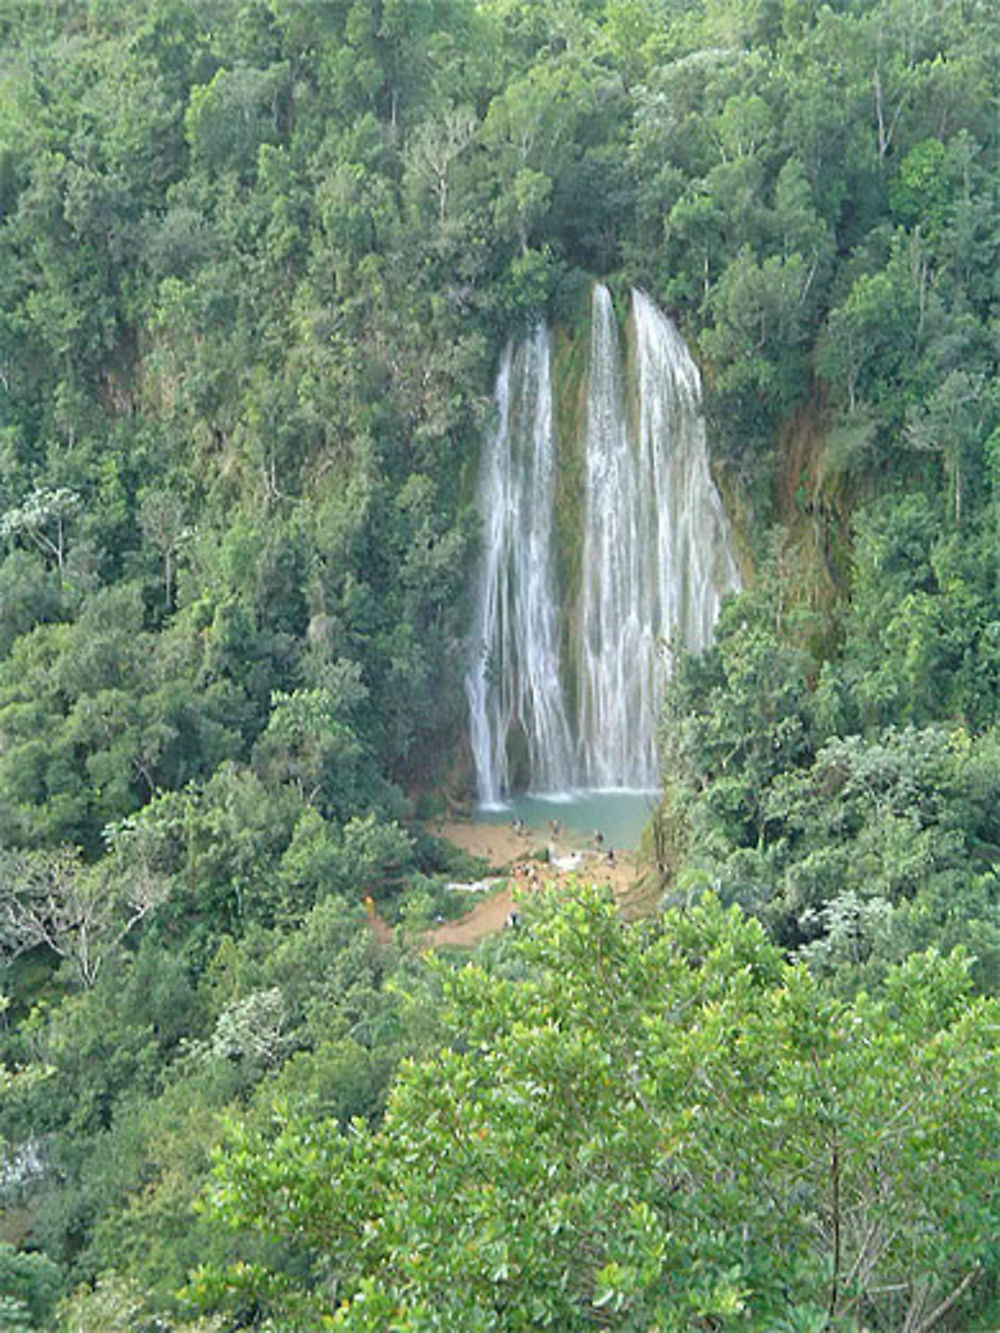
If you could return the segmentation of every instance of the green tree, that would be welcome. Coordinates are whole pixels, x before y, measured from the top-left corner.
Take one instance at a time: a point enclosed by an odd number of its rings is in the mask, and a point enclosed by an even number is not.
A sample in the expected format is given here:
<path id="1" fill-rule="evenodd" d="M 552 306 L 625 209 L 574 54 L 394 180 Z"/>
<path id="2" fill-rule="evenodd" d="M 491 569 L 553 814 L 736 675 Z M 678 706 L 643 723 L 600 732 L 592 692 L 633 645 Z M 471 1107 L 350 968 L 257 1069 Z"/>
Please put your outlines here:
<path id="1" fill-rule="evenodd" d="M 58 1266 L 41 1254 L 19 1252 L 6 1242 L 0 1242 L 0 1317 L 3 1321 L 3 1327 L 14 1333 L 45 1328 L 59 1296 L 61 1285 L 61 1274 Z"/>
<path id="2" fill-rule="evenodd" d="M 390 1319 L 401 1329 L 572 1326 L 592 1319 L 624 1329 L 754 1325 L 849 1328 L 861 1317 L 930 1330 L 970 1296 L 991 1265 L 990 1238 L 1000 1200 L 987 1153 L 996 1125 L 995 1001 L 969 1001 L 963 959 L 916 958 L 891 979 L 885 1000 L 830 1001 L 802 969 L 788 969 L 757 926 L 709 901 L 652 929 L 624 927 L 608 898 L 584 891 L 567 901 L 543 903 L 515 952 L 525 972 L 514 978 L 503 961 L 467 966 L 444 978 L 453 1042 L 436 1056 L 401 1068 L 380 1130 L 280 1118 L 271 1134 L 236 1128 L 217 1169 L 211 1205 L 223 1220 L 299 1246 L 312 1280 L 290 1288 L 263 1272 L 234 1272 L 231 1295 L 266 1302 L 283 1328 L 307 1328 L 325 1317 L 337 1328 L 374 1330 Z M 189 1294 L 218 1299 L 221 1275 L 202 1272 Z"/>
<path id="3" fill-rule="evenodd" d="M 704 795 L 697 818 L 707 821 L 703 833 L 709 842 L 715 829 L 730 845 L 750 846 L 764 838 L 764 795 L 775 776 L 806 761 L 812 750 L 807 688 L 808 654 L 790 640 L 788 617 L 774 599 L 775 588 L 730 599 L 722 609 L 713 646 L 700 656 L 682 655 L 666 691 L 660 732 L 665 771 L 698 802 L 697 792 Z"/>
<path id="4" fill-rule="evenodd" d="M 146 492 L 140 503 L 140 522 L 145 537 L 158 552 L 163 562 L 164 604 L 168 612 L 172 609 L 173 601 L 175 561 L 182 542 L 189 534 L 181 501 L 173 492 L 166 490 L 152 490 Z"/>
<path id="5" fill-rule="evenodd" d="M 984 441 L 991 405 L 982 376 L 957 369 L 951 371 L 920 409 L 909 411 L 906 433 L 908 443 L 915 449 L 936 452 L 942 454 L 952 493 L 952 512 L 956 526 L 962 522 L 963 500 L 969 472 L 976 476 L 976 465 L 982 462 Z"/>
<path id="6" fill-rule="evenodd" d="M 178 1327 L 176 1323 L 153 1313 L 145 1294 L 133 1280 L 110 1272 L 102 1275 L 94 1287 L 84 1285 L 60 1303 L 56 1328 L 62 1333 L 134 1333 L 140 1329 L 151 1328 L 162 1329 L 170 1333 Z M 183 1325 L 194 1333 L 219 1333 L 221 1325 L 214 1319 Z"/>
<path id="7" fill-rule="evenodd" d="M 208 85 L 193 88 L 185 119 L 185 126 L 194 161 L 213 173 L 229 169 L 246 178 L 256 170 L 258 151 L 262 145 L 278 141 L 282 132 L 283 100 L 287 95 L 287 69 L 281 65 L 262 70 L 245 66 L 218 70 Z"/>

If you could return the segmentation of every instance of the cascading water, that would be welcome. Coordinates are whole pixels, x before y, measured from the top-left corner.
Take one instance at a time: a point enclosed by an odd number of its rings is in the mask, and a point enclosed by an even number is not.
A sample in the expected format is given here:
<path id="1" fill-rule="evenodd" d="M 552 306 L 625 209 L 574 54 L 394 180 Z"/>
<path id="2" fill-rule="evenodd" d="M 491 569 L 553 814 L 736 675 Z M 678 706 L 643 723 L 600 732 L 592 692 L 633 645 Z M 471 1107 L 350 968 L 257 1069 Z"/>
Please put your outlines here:
<path id="1" fill-rule="evenodd" d="M 655 776 L 655 756 L 638 753 L 648 749 L 643 724 L 656 654 L 655 625 L 645 617 L 644 594 L 648 566 L 642 519 L 645 506 L 636 486 L 639 479 L 626 428 L 626 405 L 617 325 L 609 291 L 600 285 L 594 291 L 588 379 L 584 483 L 584 532 L 582 570 L 581 627 L 579 638 L 578 774 L 584 785 L 599 788 L 651 785 Z"/>
<path id="2" fill-rule="evenodd" d="M 519 777 L 537 793 L 575 788 L 653 788 L 657 778 L 655 730 L 657 704 L 669 666 L 667 640 L 698 649 L 709 643 L 722 593 L 739 585 L 722 505 L 709 473 L 698 371 L 675 327 L 642 292 L 632 292 L 631 375 L 627 375 L 610 293 L 598 284 L 593 297 L 579 522 L 583 531 L 578 587 L 558 588 L 554 547 L 555 443 L 549 336 L 543 326 L 502 358 L 496 389 L 496 424 L 484 452 L 479 498 L 484 520 L 484 552 L 479 578 L 474 660 L 467 677 L 471 737 L 481 803 L 496 803 Z"/>
<path id="3" fill-rule="evenodd" d="M 477 655 L 465 682 L 470 708 L 470 733 L 481 803 L 494 805 L 510 784 L 509 752 L 516 738 L 523 748 L 532 785 L 540 790 L 561 790 L 572 780 L 572 746 L 559 664 L 558 621 L 552 530 L 555 475 L 555 453 L 548 331 L 540 324 L 522 346 L 506 348 L 496 382 L 496 423 L 484 453 L 479 499 L 485 525 L 476 632 Z"/>
<path id="4" fill-rule="evenodd" d="M 659 599 L 653 614 L 658 616 L 661 631 L 688 649 L 700 650 L 710 643 L 722 595 L 740 586 L 738 570 L 730 546 L 728 525 L 717 489 L 710 476 L 699 372 L 678 330 L 645 294 L 635 290 L 633 295 L 639 406 L 639 445 L 644 482 L 654 496 L 650 539 L 656 542 L 659 573 Z"/>

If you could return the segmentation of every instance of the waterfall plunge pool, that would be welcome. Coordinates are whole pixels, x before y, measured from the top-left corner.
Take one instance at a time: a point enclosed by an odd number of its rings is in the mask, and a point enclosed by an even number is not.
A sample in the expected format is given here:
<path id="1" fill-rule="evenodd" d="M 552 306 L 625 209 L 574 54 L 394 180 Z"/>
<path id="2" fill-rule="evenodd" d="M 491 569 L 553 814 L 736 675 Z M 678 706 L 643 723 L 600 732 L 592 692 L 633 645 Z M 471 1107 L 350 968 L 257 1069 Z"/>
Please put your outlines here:
<path id="1" fill-rule="evenodd" d="M 561 841 L 570 841 L 591 847 L 594 831 L 601 831 L 605 846 L 628 851 L 637 851 L 642 833 L 658 803 L 659 792 L 654 790 L 605 789 L 601 790 L 580 790 L 542 795 L 525 793 L 511 796 L 500 805 L 478 808 L 473 815 L 474 822 L 501 825 L 518 818 L 522 819 L 531 833 L 537 833 L 540 844 L 551 840 L 550 824 L 553 819 L 559 821 Z"/>

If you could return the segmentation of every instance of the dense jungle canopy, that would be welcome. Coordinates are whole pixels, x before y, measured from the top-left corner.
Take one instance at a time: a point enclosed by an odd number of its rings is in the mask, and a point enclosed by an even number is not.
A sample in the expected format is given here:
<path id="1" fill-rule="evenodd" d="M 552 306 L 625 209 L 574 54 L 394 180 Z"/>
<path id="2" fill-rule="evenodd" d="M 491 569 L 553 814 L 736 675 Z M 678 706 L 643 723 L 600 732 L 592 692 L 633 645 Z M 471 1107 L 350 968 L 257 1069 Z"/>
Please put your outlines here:
<path id="1" fill-rule="evenodd" d="M 8 0 L 0 8 L 0 1062 L 0 1327 L 65 1333 L 259 1329 L 442 1330 L 986 1330 L 1000 1322 L 1000 879 L 1000 15 L 990 0 Z M 662 706 L 662 802 L 648 837 L 656 911 L 627 926 L 597 889 L 537 900 L 525 924 L 467 958 L 425 959 L 419 943 L 458 855 L 426 832 L 428 815 L 471 794 L 464 693 L 471 571 L 482 541 L 474 485 L 500 349 L 539 318 L 572 329 L 597 278 L 618 294 L 637 284 L 674 317 L 701 366 L 714 475 L 737 530 L 745 591 L 725 604 L 713 648 L 680 660 Z M 365 898 L 398 927 L 390 946 L 372 936 Z"/>

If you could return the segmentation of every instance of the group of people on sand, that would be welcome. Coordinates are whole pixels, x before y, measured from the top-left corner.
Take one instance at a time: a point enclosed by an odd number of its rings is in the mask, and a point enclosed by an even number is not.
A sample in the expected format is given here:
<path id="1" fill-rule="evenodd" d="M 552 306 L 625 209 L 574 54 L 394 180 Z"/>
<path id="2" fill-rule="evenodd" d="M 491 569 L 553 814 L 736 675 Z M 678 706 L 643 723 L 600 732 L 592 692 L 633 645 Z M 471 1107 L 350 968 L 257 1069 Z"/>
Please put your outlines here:
<path id="1" fill-rule="evenodd" d="M 513 876 L 518 886 L 525 884 L 534 890 L 538 890 L 542 887 L 538 867 L 532 864 L 518 863 L 513 866 Z"/>
<path id="2" fill-rule="evenodd" d="M 512 869 L 512 876 L 516 886 L 520 888 L 530 888 L 534 893 L 542 889 L 542 869 L 535 862 L 514 862 Z M 605 846 L 604 834 L 599 830 L 594 830 L 593 841 L 594 852 L 598 855 L 602 854 L 607 865 L 611 867 L 617 865 L 614 847 Z M 549 821 L 549 830 L 551 839 L 548 850 L 550 863 L 554 862 L 556 851 L 555 840 L 560 837 L 561 829 L 559 820 L 554 818 Z M 527 836 L 530 831 L 523 818 L 515 815 L 511 822 L 511 827 L 518 836 Z M 509 913 L 504 923 L 505 929 L 512 930 L 517 929 L 520 923 L 520 914 L 515 907 Z M 578 858 L 582 853 L 575 853 Z"/>
<path id="3" fill-rule="evenodd" d="M 616 855 L 613 846 L 604 847 L 604 834 L 599 830 L 594 830 L 593 841 L 595 852 L 599 855 L 603 853 L 606 863 L 610 866 L 616 865 Z M 533 888 L 541 887 L 537 868 L 529 865 L 515 865 L 514 876 L 519 883 L 524 877 L 528 879 Z M 549 849 L 550 861 L 555 855 L 555 840 L 560 836 L 561 828 L 559 820 L 554 818 L 549 821 L 549 828 L 552 840 Z M 520 836 L 526 836 L 529 830 L 523 818 L 516 814 L 510 823 L 513 831 Z"/>

